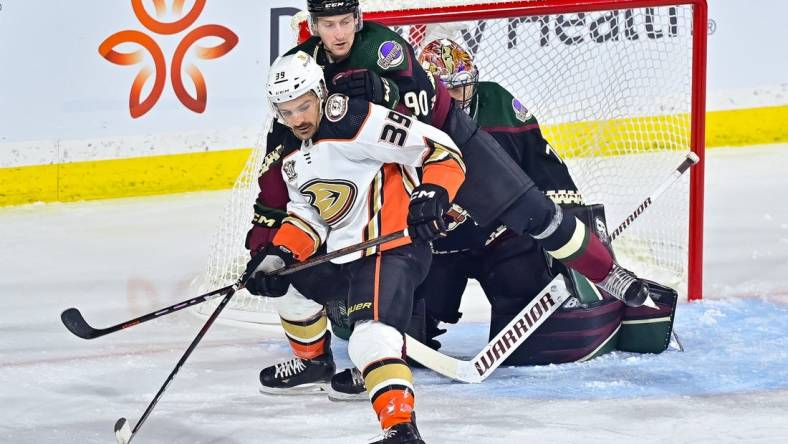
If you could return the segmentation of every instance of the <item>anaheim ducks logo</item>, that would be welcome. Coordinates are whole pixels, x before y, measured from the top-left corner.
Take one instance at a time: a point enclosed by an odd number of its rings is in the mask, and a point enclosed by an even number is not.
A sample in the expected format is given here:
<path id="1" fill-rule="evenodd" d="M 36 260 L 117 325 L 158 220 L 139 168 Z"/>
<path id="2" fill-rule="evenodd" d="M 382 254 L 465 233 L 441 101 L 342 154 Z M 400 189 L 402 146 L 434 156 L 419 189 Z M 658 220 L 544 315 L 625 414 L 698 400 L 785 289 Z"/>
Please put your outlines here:
<path id="1" fill-rule="evenodd" d="M 332 225 L 340 221 L 343 217 L 347 215 L 354 203 L 357 195 L 357 187 L 352 182 L 344 180 L 325 180 L 317 179 L 306 183 L 298 190 L 309 199 L 309 203 L 315 208 L 328 225 Z"/>

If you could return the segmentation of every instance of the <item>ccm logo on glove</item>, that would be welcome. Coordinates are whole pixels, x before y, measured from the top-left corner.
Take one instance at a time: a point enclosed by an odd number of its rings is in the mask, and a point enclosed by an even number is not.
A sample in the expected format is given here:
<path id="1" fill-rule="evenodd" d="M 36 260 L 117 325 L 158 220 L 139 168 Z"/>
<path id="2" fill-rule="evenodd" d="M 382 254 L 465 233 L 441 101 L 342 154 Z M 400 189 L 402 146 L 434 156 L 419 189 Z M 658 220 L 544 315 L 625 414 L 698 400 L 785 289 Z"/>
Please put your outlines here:
<path id="1" fill-rule="evenodd" d="M 435 191 L 428 191 L 422 190 L 418 191 L 414 191 L 410 199 L 412 201 L 415 199 L 430 199 L 434 198 L 436 194 Z"/>
<path id="2" fill-rule="evenodd" d="M 443 216 L 449 208 L 449 202 L 448 193 L 446 189 L 438 185 L 426 183 L 418 186 L 411 193 L 407 220 L 409 236 L 415 241 L 428 242 L 446 235 L 447 228 Z"/>

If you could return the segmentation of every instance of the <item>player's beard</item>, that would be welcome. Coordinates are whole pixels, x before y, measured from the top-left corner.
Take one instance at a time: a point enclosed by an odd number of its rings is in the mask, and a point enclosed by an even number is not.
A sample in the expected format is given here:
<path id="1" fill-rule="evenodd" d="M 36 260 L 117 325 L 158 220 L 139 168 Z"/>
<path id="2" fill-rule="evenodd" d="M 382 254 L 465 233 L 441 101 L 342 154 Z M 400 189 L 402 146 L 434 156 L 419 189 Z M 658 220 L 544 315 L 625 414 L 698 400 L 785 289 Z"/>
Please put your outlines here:
<path id="1" fill-rule="evenodd" d="M 304 123 L 304 124 L 291 128 L 296 137 L 301 140 L 308 140 L 314 135 L 315 131 L 315 125 L 308 123 Z"/>

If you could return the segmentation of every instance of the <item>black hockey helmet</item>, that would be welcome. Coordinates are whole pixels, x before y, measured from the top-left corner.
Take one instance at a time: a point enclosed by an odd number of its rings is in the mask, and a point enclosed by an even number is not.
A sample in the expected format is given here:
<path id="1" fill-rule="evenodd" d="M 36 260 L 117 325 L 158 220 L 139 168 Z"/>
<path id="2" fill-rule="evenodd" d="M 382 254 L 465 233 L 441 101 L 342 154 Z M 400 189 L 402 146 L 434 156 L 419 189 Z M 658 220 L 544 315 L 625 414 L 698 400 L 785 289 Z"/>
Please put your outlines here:
<path id="1" fill-rule="evenodd" d="M 315 17 L 339 15 L 358 12 L 359 6 L 359 0 L 308 0 L 307 3 L 309 13 Z"/>
<path id="2" fill-rule="evenodd" d="M 312 27 L 312 33 L 316 34 L 315 30 L 318 18 L 321 17 L 341 15 L 352 13 L 357 20 L 356 32 L 362 29 L 362 16 L 358 0 L 307 0 L 307 7 L 310 17 L 310 24 Z"/>

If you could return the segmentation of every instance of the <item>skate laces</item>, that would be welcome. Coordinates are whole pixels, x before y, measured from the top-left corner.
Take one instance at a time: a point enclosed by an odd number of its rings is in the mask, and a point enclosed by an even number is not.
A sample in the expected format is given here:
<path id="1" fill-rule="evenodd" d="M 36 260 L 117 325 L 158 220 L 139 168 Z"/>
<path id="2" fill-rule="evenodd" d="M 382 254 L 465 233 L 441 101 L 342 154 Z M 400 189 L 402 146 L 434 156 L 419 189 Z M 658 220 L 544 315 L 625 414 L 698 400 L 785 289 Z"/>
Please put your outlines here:
<path id="1" fill-rule="evenodd" d="M 306 367 L 304 364 L 303 360 L 297 357 L 294 357 L 287 361 L 280 363 L 275 364 L 275 378 L 284 377 L 288 377 L 294 375 L 303 371 Z"/>
<path id="2" fill-rule="evenodd" d="M 633 273 L 614 263 L 612 270 L 604 280 L 598 284 L 601 288 L 609 293 L 613 296 L 619 299 L 624 299 L 626 292 L 632 284 L 636 282 L 637 278 Z"/>
<path id="3" fill-rule="evenodd" d="M 398 432 L 398 430 L 393 426 L 388 429 L 385 429 L 383 434 L 383 438 L 386 439 L 392 438 L 396 436 Z"/>
<path id="4" fill-rule="evenodd" d="M 363 377 L 360 371 L 354 367 L 350 369 L 351 377 L 352 382 L 353 386 L 364 386 L 365 382 Z"/>

